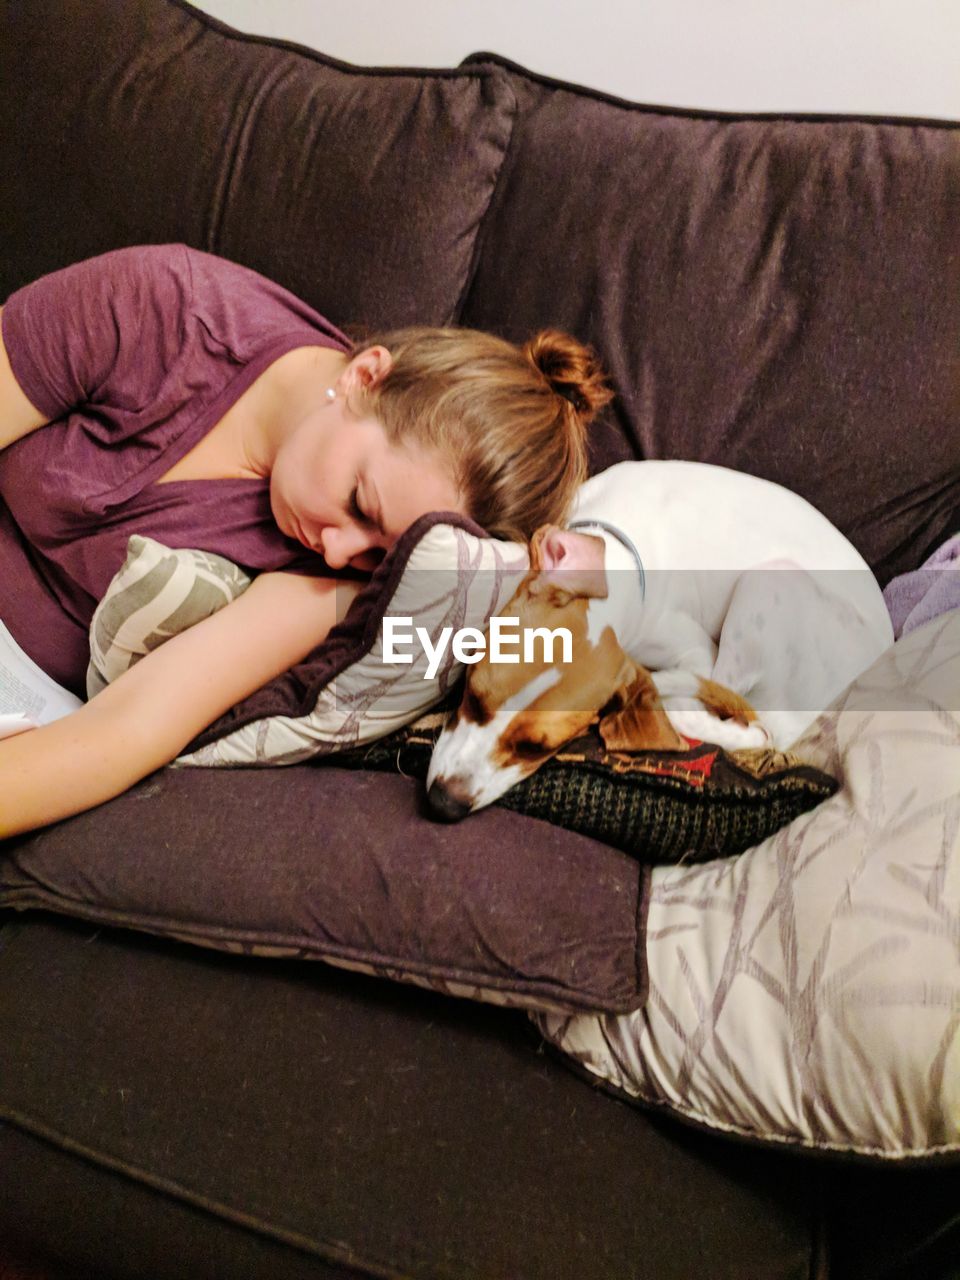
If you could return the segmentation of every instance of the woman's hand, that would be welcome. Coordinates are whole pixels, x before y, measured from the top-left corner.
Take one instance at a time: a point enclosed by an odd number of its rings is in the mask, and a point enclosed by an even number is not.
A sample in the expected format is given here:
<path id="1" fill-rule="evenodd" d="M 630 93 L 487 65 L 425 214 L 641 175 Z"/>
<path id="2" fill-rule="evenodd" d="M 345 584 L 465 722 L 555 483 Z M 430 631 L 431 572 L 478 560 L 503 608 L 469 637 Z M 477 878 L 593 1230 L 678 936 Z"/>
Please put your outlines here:
<path id="1" fill-rule="evenodd" d="M 236 703 L 305 657 L 343 616 L 362 585 L 353 581 L 308 577 L 287 573 L 262 573 L 240 597 L 209 618 L 164 643 L 77 711 L 41 728 L 0 742 L 0 839 L 83 811 L 118 795 L 147 774 L 174 759 L 199 732 Z"/>

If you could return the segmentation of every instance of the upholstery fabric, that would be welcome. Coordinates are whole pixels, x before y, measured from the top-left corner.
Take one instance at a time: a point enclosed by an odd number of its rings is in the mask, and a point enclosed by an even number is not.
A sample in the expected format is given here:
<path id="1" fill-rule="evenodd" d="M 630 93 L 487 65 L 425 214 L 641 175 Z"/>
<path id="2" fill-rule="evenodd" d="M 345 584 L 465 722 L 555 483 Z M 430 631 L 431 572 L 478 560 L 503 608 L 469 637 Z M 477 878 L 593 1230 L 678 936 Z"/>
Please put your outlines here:
<path id="1" fill-rule="evenodd" d="M 960 610 L 955 610 L 898 640 L 796 746 L 845 782 L 834 798 L 742 856 L 693 868 L 658 868 L 653 873 L 647 949 L 651 986 L 646 1008 L 623 1018 L 539 1018 L 544 1034 L 593 1076 L 627 1096 L 731 1135 L 823 1151 L 842 1151 L 891 1160 L 960 1155 L 960 727 Z"/>
<path id="2" fill-rule="evenodd" d="M 164 769 L 107 805 L 34 834 L 5 841 L 0 856 L 0 906 L 44 909 L 242 953 L 325 961 L 431 986 L 449 993 L 507 1004 L 566 1009 L 633 1009 L 644 1000 L 643 942 L 646 878 L 637 863 L 600 842 L 497 808 L 456 829 L 427 819 L 417 783 L 388 775 L 301 765 L 279 770 Z"/>
<path id="3" fill-rule="evenodd" d="M 97 1278 L 119 1275 L 125 1280 L 287 1280 L 404 1277 L 431 1280 L 683 1280 L 702 1273 L 735 1279 L 745 1267 L 768 1280 L 809 1280 L 814 1266 L 816 1193 L 799 1163 L 746 1149 L 725 1151 L 683 1128 L 658 1126 L 583 1084 L 540 1054 L 521 1014 L 280 960 L 270 965 L 69 921 L 34 917 L 0 928 L 0 1235 L 47 1242 Z"/>
<path id="4" fill-rule="evenodd" d="M 628 457 L 681 458 L 718 463 L 781 483 L 812 501 L 858 548 L 882 582 L 916 565 L 960 524 L 960 255 L 956 253 L 960 181 L 960 126 L 941 122 L 742 117 L 639 106 L 514 70 L 510 79 L 520 104 L 512 144 L 488 218 L 474 280 L 459 315 L 462 322 L 517 337 L 544 324 L 563 326 L 595 345 L 610 370 L 618 395 L 605 426 L 593 436 L 594 470 Z"/>

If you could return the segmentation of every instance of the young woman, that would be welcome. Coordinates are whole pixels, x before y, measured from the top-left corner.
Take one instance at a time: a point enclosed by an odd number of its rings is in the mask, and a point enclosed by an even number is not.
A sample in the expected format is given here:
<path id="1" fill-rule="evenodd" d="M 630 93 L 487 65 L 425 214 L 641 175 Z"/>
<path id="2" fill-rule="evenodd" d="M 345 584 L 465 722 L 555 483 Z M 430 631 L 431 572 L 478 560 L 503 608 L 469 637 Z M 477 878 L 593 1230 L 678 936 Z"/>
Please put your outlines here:
<path id="1" fill-rule="evenodd" d="M 176 244 L 118 250 L 47 276 L 12 295 L 0 314 L 0 618 L 29 656 L 63 686 L 82 694 L 91 616 L 135 533 L 223 554 L 257 575 L 249 590 L 219 613 L 162 645 L 75 714 L 0 743 L 0 837 L 31 829 L 105 801 L 172 758 L 215 717 L 305 656 L 325 637 L 377 562 L 417 517 L 441 509 L 469 515 L 495 536 L 524 539 L 541 523 L 561 521 L 585 470 L 585 427 L 609 395 L 592 354 L 567 335 L 546 331 L 521 348 L 486 334 L 454 329 L 407 329 L 377 336 L 355 350 L 336 328 L 283 288 L 236 264 Z"/>

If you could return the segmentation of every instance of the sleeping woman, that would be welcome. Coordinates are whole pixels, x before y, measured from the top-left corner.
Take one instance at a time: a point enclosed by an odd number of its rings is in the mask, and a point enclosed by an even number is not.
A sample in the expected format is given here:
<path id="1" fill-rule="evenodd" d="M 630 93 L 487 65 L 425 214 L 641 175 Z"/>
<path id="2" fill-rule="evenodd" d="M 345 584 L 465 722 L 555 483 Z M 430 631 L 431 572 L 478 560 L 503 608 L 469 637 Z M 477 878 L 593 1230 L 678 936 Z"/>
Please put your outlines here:
<path id="1" fill-rule="evenodd" d="M 91 616 L 136 532 L 175 547 L 198 547 L 230 558 L 256 577 L 249 589 L 219 612 L 156 649 L 77 712 L 0 743 L 0 839 L 103 803 L 173 758 L 218 715 L 303 658 L 325 638 L 379 560 L 418 517 L 440 509 L 468 515 L 495 537 L 525 540 L 540 523 L 561 521 L 585 472 L 585 426 L 610 396 L 592 353 L 564 333 L 545 331 L 520 348 L 488 334 L 456 329 L 405 329 L 379 335 L 354 348 L 339 330 L 288 291 L 246 268 L 181 245 L 124 248 L 53 273 L 11 295 L 0 312 L 0 618 L 22 649 L 57 682 L 82 696 Z"/>

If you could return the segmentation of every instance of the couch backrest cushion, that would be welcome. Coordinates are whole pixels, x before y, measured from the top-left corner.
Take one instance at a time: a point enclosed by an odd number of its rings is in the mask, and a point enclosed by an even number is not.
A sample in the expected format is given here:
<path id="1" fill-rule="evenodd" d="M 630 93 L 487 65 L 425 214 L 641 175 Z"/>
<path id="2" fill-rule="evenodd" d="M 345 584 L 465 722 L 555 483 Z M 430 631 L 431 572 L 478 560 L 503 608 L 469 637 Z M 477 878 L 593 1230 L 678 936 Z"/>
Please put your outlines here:
<path id="1" fill-rule="evenodd" d="M 0 108 L 9 126 L 0 141 L 0 297 L 50 269 L 126 243 L 181 241 L 238 260 L 281 282 L 336 322 L 364 328 L 455 320 L 522 339 L 544 324 L 565 327 L 597 345 L 620 395 L 591 438 L 594 469 L 626 457 L 682 457 L 722 463 L 770 478 L 805 494 L 852 539 L 884 581 L 916 566 L 960 524 L 960 257 L 960 126 L 934 122 L 742 117 L 646 108 L 540 78 L 485 54 L 452 71 L 362 70 L 293 45 L 242 35 L 179 0 L 39 0 L 9 7 L 0 48 Z"/>
<path id="2" fill-rule="evenodd" d="M 372 327 L 449 321 L 468 278 L 478 226 L 488 205 L 511 133 L 515 101 L 503 71 L 478 67 L 436 72 L 359 70 L 295 46 L 241 35 L 178 0 L 40 0 L 7 8 L 0 51 L 0 109 L 7 124 L 0 147 L 0 221 L 4 238 L 0 296 L 54 268 L 127 244 L 180 240 L 251 266 L 281 283 L 337 322 Z"/>
<path id="3" fill-rule="evenodd" d="M 486 223 L 477 270 L 461 321 L 517 338 L 542 325 L 564 326 L 598 346 L 620 393 L 614 411 L 593 442 L 595 469 L 629 456 L 686 458 L 734 466 L 800 490 L 847 534 L 884 580 L 918 564 L 960 521 L 960 127 L 933 123 L 719 116 L 639 107 L 512 69 L 520 108 L 510 153 Z"/>

